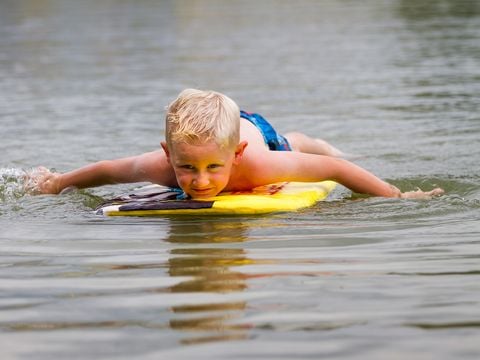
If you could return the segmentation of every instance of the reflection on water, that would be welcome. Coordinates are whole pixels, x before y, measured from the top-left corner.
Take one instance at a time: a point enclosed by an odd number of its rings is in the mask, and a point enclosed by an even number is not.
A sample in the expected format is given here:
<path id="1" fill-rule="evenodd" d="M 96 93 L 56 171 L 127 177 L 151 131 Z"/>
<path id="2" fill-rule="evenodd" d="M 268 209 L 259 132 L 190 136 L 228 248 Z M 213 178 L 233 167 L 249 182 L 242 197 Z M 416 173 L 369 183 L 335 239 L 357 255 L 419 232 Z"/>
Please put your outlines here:
<path id="1" fill-rule="evenodd" d="M 234 222 L 226 221 L 219 221 L 216 219 L 208 216 L 193 219 L 193 220 L 186 219 L 177 221 L 173 217 L 170 226 L 168 241 L 174 243 L 191 243 L 195 244 L 202 243 L 211 243 L 242 242 L 248 240 L 249 236 L 248 232 L 250 225 L 245 221 Z"/>
<path id="2" fill-rule="evenodd" d="M 239 267 L 257 263 L 247 258 L 245 250 L 240 248 L 194 248 L 183 247 L 170 250 L 171 256 L 168 261 L 168 272 L 171 277 L 186 276 L 192 278 L 170 287 L 170 291 L 174 292 L 195 294 L 197 292 L 220 293 L 241 292 L 247 288 L 246 277 L 240 272 L 231 270 L 232 267 Z M 248 327 L 230 324 L 230 320 L 241 318 L 247 306 L 247 301 L 234 301 L 230 302 L 172 306 L 171 310 L 179 317 L 170 320 L 170 328 L 194 334 L 182 339 L 183 343 L 188 344 L 209 341 L 244 339 L 248 337 Z M 172 221 L 167 242 L 185 244 L 239 242 L 246 240 L 247 236 L 248 225 L 243 223 L 221 222 L 205 219 L 190 223 Z"/>
<path id="3" fill-rule="evenodd" d="M 247 287 L 245 277 L 239 272 L 229 270 L 233 266 L 241 266 L 251 264 L 243 249 L 213 248 L 183 248 L 171 249 L 168 265 L 169 276 L 190 276 L 191 280 L 184 281 L 171 287 L 169 291 L 184 293 L 208 292 L 219 293 L 237 292 L 242 291 Z M 225 303 L 213 304 L 203 304 L 191 306 L 173 306 L 172 311 L 182 317 L 170 320 L 170 325 L 172 329 L 196 333 L 195 335 L 182 339 L 182 343 L 192 343 L 217 340 L 229 340 L 246 338 L 248 334 L 242 326 L 229 325 L 228 321 L 235 317 L 240 317 L 246 307 L 246 302 L 233 301 Z M 173 221 L 168 240 L 173 243 L 194 243 L 199 242 L 216 243 L 238 241 L 245 237 L 242 233 L 242 227 L 236 232 L 231 224 L 225 224 L 213 222 L 190 224 L 185 228 L 181 225 L 176 229 Z M 229 237 L 225 232 L 235 233 L 234 237 Z M 206 333 L 214 335 L 201 335 Z"/>
<path id="4" fill-rule="evenodd" d="M 166 288 L 162 287 L 148 292 L 185 294 L 192 299 L 189 304 L 172 305 L 169 309 L 175 316 L 169 320 L 168 325 L 173 330 L 189 334 L 181 339 L 181 343 L 188 344 L 225 340 L 235 340 L 248 338 L 248 326 L 241 324 L 230 324 L 232 319 L 241 319 L 247 306 L 247 301 L 239 301 L 237 296 L 230 301 L 203 302 L 194 300 L 198 293 L 215 294 L 237 293 L 246 290 L 248 276 L 238 271 L 238 267 L 263 263 L 274 263 L 273 259 L 266 261 L 248 259 L 245 250 L 240 248 L 224 248 L 220 247 L 210 248 L 195 247 L 189 248 L 187 244 L 217 244 L 243 241 L 247 238 L 248 224 L 240 222 L 218 221 L 206 218 L 202 221 L 178 220 L 172 217 L 167 237 L 162 240 L 170 243 L 184 245 L 178 248 L 172 247 L 169 251 L 169 256 L 167 262 L 135 264 L 130 262 L 126 264 L 116 264 L 109 269 L 116 271 L 122 270 L 126 271 L 152 269 L 165 269 L 167 275 L 174 279 L 180 277 L 180 281 Z"/>

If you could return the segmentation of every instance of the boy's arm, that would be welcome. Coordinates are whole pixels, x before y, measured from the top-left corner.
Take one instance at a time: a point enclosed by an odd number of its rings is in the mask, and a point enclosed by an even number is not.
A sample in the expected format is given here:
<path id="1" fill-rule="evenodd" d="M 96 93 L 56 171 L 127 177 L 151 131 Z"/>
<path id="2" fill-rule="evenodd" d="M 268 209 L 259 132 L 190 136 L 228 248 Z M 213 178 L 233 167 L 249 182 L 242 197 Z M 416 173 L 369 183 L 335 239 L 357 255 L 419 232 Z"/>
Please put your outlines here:
<path id="1" fill-rule="evenodd" d="M 37 192 L 45 194 L 56 194 L 68 187 L 84 188 L 119 183 L 126 183 L 146 181 L 151 181 L 159 184 L 170 185 L 174 178 L 173 171 L 167 161 L 163 151 L 156 151 L 137 156 L 113 160 L 104 160 L 64 173 L 52 173 L 43 168 L 35 178 Z"/>
<path id="2" fill-rule="evenodd" d="M 386 197 L 409 198 L 418 198 L 435 196 L 443 193 L 442 189 L 435 189 L 429 192 L 418 191 L 402 193 L 398 188 L 382 180 L 370 172 L 344 159 L 318 155 L 295 152 L 269 152 L 269 166 L 263 168 L 262 172 L 266 170 L 267 175 L 272 177 L 269 181 L 274 178 L 279 179 L 275 181 L 300 181 L 313 182 L 327 180 L 333 180 L 345 186 L 354 192 L 376 196 Z"/>

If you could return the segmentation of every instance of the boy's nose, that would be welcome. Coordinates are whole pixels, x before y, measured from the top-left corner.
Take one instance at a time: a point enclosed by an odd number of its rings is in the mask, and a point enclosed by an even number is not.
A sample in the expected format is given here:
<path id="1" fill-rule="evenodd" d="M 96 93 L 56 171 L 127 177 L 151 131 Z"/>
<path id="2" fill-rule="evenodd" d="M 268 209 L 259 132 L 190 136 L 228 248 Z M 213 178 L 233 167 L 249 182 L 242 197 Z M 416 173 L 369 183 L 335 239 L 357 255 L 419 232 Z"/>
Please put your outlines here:
<path id="1" fill-rule="evenodd" d="M 207 186 L 209 183 L 209 179 L 207 174 L 203 173 L 199 173 L 194 179 L 194 182 L 195 186 L 200 187 Z"/>

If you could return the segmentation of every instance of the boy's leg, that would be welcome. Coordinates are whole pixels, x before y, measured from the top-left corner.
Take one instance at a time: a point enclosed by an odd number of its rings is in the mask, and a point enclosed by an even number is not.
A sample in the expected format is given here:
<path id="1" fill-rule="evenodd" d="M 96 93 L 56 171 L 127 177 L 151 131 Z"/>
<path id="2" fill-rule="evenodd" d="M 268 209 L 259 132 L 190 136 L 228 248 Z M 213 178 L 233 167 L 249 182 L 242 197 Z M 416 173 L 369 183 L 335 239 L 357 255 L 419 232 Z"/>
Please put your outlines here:
<path id="1" fill-rule="evenodd" d="M 343 152 L 331 145 L 327 142 L 321 139 L 315 139 L 308 136 L 302 133 L 296 132 L 292 132 L 284 135 L 284 136 L 288 141 L 294 152 L 295 151 L 323 155 L 337 157 L 341 157 L 345 155 Z"/>

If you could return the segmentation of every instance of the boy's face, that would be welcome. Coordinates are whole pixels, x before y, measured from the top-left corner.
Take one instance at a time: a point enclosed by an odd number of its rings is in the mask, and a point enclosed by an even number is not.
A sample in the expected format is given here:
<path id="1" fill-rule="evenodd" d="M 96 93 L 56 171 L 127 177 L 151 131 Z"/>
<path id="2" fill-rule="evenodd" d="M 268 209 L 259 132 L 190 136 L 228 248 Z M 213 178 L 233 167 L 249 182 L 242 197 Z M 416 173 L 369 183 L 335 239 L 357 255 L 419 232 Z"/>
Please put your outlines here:
<path id="1" fill-rule="evenodd" d="M 161 143 L 175 172 L 177 182 L 184 192 L 194 199 L 203 199 L 215 196 L 223 190 L 227 185 L 230 179 L 232 167 L 238 163 L 243 153 L 246 143 L 242 142 L 235 148 L 223 148 L 213 142 L 203 144 L 195 145 L 184 143 L 177 143 L 172 145 L 169 152 L 165 143 Z"/>

